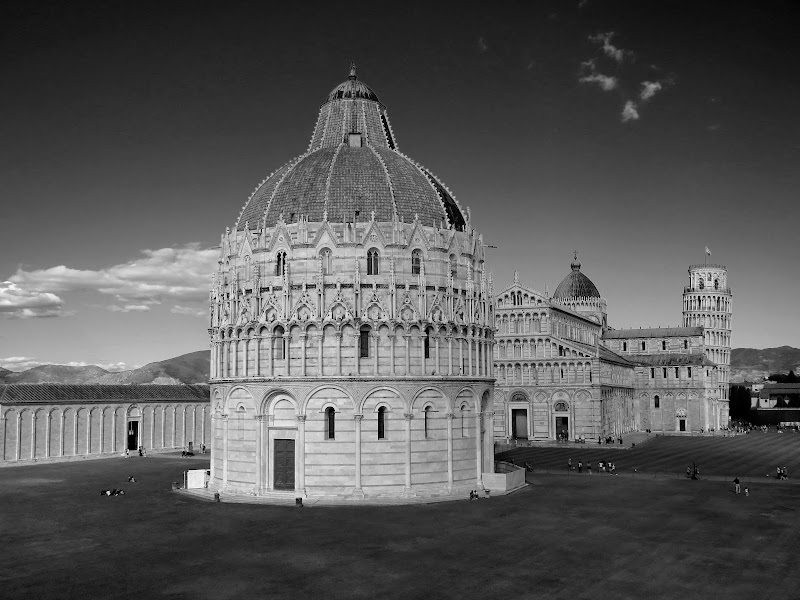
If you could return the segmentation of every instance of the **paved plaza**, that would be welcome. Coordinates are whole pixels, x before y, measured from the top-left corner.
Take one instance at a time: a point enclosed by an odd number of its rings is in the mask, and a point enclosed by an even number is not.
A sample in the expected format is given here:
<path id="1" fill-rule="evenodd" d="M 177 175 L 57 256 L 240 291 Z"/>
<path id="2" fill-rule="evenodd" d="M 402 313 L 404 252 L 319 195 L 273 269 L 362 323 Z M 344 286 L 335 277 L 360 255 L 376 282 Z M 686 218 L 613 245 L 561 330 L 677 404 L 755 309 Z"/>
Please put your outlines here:
<path id="1" fill-rule="evenodd" d="M 206 502 L 171 491 L 172 481 L 181 481 L 183 469 L 204 468 L 206 458 L 155 457 L 99 460 L 0 468 L 0 526 L 4 534 L 0 554 L 0 582 L 3 598 L 423 598 L 655 598 L 789 598 L 799 596 L 793 575 L 797 549 L 799 485 L 793 482 L 750 483 L 750 497 L 734 495 L 732 483 L 718 479 L 644 478 L 534 473 L 525 489 L 505 497 L 408 506 L 291 507 Z M 655 440 L 639 448 L 614 452 L 610 459 L 623 466 L 633 456 L 646 472 L 682 465 L 690 449 L 713 471 L 716 453 L 751 452 L 761 444 L 761 457 L 739 456 L 734 464 L 753 464 L 751 475 L 756 476 L 759 462 L 770 462 L 773 452 L 786 455 L 791 477 L 799 436 L 752 435 L 728 439 L 684 438 Z M 125 489 L 125 496 L 100 497 L 99 490 L 112 487 Z M 560 449 L 529 449 L 553 454 L 553 467 L 563 460 Z M 126 483 L 131 474 L 138 482 Z"/>

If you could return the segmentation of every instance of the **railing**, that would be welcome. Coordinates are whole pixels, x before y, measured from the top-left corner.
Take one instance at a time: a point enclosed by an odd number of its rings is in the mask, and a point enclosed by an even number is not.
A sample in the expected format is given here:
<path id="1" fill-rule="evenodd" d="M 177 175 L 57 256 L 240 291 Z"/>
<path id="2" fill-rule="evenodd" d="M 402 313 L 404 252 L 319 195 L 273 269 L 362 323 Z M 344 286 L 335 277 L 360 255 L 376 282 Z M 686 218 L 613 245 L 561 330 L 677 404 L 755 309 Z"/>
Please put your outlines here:
<path id="1" fill-rule="evenodd" d="M 684 286 L 684 293 L 690 292 L 707 293 L 715 293 L 732 294 L 731 288 L 720 288 L 716 289 L 711 287 L 700 288 L 696 286 Z"/>

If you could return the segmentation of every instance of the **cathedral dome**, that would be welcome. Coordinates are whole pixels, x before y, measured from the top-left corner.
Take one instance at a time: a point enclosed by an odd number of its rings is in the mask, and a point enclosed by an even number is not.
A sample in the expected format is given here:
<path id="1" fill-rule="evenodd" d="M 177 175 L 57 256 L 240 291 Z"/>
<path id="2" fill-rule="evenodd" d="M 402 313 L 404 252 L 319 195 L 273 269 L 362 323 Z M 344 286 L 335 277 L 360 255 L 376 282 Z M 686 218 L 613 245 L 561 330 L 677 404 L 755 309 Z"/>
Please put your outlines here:
<path id="1" fill-rule="evenodd" d="M 562 300 L 577 298 L 601 298 L 600 294 L 593 282 L 585 275 L 580 270 L 581 264 L 577 259 L 577 252 L 571 265 L 572 271 L 565 277 L 557 287 L 553 295 L 553 299 Z"/>
<path id="2" fill-rule="evenodd" d="M 247 223 L 251 227 L 274 227 L 282 215 L 286 224 L 298 221 L 301 216 L 312 222 L 326 220 L 348 222 L 359 216 L 365 220 L 374 212 L 376 221 L 391 221 L 397 218 L 411 223 L 417 215 L 424 225 L 450 227 L 463 232 L 466 221 L 458 204 L 444 184 L 427 169 L 398 151 L 386 110 L 370 87 L 358 80 L 352 66 L 349 78 L 333 90 L 321 108 L 308 150 L 305 154 L 282 166 L 260 184 L 244 206 L 236 223 L 236 229 L 241 230 Z"/>

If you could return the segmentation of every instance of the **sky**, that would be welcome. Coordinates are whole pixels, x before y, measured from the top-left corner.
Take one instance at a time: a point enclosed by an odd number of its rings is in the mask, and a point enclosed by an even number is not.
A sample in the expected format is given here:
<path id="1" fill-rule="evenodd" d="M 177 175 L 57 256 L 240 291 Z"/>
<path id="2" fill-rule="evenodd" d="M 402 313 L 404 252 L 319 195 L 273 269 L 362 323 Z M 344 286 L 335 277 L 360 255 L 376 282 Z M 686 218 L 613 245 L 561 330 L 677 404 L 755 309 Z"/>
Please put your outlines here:
<path id="1" fill-rule="evenodd" d="M 608 304 L 609 322 L 614 328 L 680 325 L 682 292 L 689 265 L 708 261 L 727 266 L 734 297 L 732 347 L 800 346 L 798 208 L 800 184 L 800 77 L 799 7 L 790 2 L 719 3 L 563 0 L 484 4 L 331 4 L 323 9 L 308 3 L 147 2 L 3 2 L 0 118 L 0 366 L 16 371 L 40 364 L 97 364 L 116 371 L 208 347 L 207 297 L 221 233 L 234 222 L 253 188 L 275 169 L 305 151 L 320 107 L 330 90 L 347 77 L 351 60 L 386 106 L 400 150 L 431 170 L 446 183 L 487 243 L 496 290 L 512 282 L 515 269 L 524 284 L 550 294 L 569 271 L 574 252 Z"/>

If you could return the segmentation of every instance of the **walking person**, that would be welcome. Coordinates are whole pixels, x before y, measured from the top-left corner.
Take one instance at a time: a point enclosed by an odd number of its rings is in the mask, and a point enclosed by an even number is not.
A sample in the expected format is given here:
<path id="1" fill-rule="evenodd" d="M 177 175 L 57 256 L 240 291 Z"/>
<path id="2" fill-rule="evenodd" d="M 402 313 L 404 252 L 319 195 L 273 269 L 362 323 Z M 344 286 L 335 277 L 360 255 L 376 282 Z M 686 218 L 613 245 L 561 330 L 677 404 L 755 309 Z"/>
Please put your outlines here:
<path id="1" fill-rule="evenodd" d="M 738 475 L 733 481 L 735 488 L 735 492 L 738 496 L 740 493 L 740 481 L 738 477 Z"/>
<path id="2" fill-rule="evenodd" d="M 579 460 L 578 463 L 578 472 L 582 474 L 583 464 L 582 460 Z"/>
<path id="3" fill-rule="evenodd" d="M 571 458 L 569 458 L 568 461 L 568 471 L 571 471 L 573 468 Z"/>

